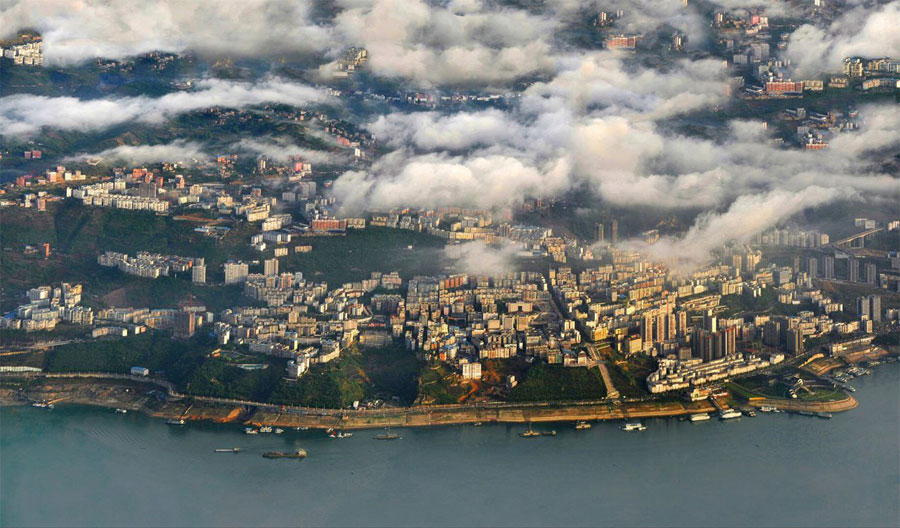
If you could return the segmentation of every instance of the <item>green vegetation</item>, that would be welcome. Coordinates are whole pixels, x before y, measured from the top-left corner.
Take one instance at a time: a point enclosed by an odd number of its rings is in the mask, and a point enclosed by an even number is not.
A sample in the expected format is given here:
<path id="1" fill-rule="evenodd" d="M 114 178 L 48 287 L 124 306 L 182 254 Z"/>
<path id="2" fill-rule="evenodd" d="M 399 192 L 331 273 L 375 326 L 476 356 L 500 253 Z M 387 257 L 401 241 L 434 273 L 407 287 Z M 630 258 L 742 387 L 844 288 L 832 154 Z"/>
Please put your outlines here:
<path id="1" fill-rule="evenodd" d="M 420 401 L 427 404 L 457 404 L 467 392 L 466 388 L 456 381 L 458 377 L 448 366 L 442 363 L 433 363 L 425 366 L 422 371 L 418 386 Z"/>
<path id="2" fill-rule="evenodd" d="M 246 370 L 219 359 L 207 358 L 194 371 L 186 385 L 185 391 L 189 394 L 255 401 L 267 401 L 272 390 L 284 374 L 284 363 L 275 361 L 266 364 L 266 368 L 255 370 Z"/>
<path id="3" fill-rule="evenodd" d="M 445 242 L 441 239 L 424 233 L 381 227 L 369 227 L 364 230 L 349 230 L 345 236 L 324 236 L 298 239 L 299 243 L 309 243 L 313 248 L 311 253 L 293 253 L 281 260 L 281 269 L 292 271 L 301 271 L 311 280 L 328 282 L 332 288 L 346 282 L 368 279 L 372 271 L 386 272 L 399 271 L 404 278 L 419 274 L 436 274 L 442 270 L 443 259 L 440 251 Z"/>
<path id="4" fill-rule="evenodd" d="M 873 339 L 873 344 L 885 347 L 894 346 L 900 346 L 900 332 L 891 332 L 891 333 L 879 335 Z"/>
<path id="5" fill-rule="evenodd" d="M 154 374 L 165 373 L 166 378 L 182 389 L 215 344 L 208 336 L 199 334 L 189 341 L 176 341 L 163 332 L 149 332 L 128 338 L 103 340 L 68 344 L 54 349 L 46 354 L 45 370 L 49 372 L 107 372 L 125 374 L 134 366 L 141 366 L 150 369 Z"/>
<path id="6" fill-rule="evenodd" d="M 163 374 L 182 391 L 190 394 L 286 404 L 336 408 L 347 407 L 355 401 L 371 399 L 395 400 L 402 404 L 410 404 L 416 399 L 419 364 L 412 352 L 399 345 L 361 351 L 354 347 L 344 352 L 340 358 L 324 365 L 315 365 L 297 382 L 284 380 L 285 359 L 234 351 L 227 351 L 211 356 L 216 344 L 208 335 L 198 335 L 188 341 L 178 341 L 161 332 L 152 332 L 122 339 L 99 340 L 61 346 L 48 353 L 43 366 L 49 372 L 98 372 L 127 373 L 132 366 L 148 367 L 155 376 Z M 237 360 L 243 363 L 257 363 L 264 367 L 249 370 L 236 365 Z"/>
<path id="7" fill-rule="evenodd" d="M 602 399 L 606 394 L 605 387 L 599 369 L 590 369 L 582 367 L 566 367 L 555 365 L 536 364 L 527 371 L 525 379 L 510 391 L 508 399 L 516 402 L 533 401 L 587 400 Z"/>
<path id="8" fill-rule="evenodd" d="M 647 391 L 645 382 L 646 376 L 640 377 L 627 366 L 624 367 L 617 362 L 609 361 L 607 364 L 608 371 L 613 385 L 623 397 L 628 398 L 643 397 L 648 396 L 649 392 Z"/>

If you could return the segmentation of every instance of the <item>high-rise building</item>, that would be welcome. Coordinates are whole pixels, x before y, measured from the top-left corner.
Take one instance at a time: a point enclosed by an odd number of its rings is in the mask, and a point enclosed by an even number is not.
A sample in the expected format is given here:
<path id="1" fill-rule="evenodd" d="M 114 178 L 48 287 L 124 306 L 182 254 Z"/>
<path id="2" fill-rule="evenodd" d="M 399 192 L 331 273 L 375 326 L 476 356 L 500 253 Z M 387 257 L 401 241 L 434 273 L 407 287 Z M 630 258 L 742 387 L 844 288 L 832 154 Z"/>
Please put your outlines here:
<path id="1" fill-rule="evenodd" d="M 800 258 L 797 254 L 797 256 L 794 256 L 793 263 L 793 271 L 795 274 L 800 272 Z"/>
<path id="2" fill-rule="evenodd" d="M 850 258 L 848 262 L 848 281 L 853 282 L 859 282 L 859 261 L 854 258 Z"/>
<path id="3" fill-rule="evenodd" d="M 803 352 L 803 332 L 798 328 L 791 328 L 787 330 L 786 335 L 785 343 L 787 350 L 795 354 L 799 354 Z"/>
<path id="4" fill-rule="evenodd" d="M 813 279 L 817 277 L 818 260 L 813 257 L 807 258 L 807 271 L 810 278 Z"/>
<path id="5" fill-rule="evenodd" d="M 192 282 L 199 284 L 205 284 L 206 280 L 206 266 L 202 264 L 198 265 L 194 265 L 192 268 Z"/>
<path id="6" fill-rule="evenodd" d="M 827 280 L 834 280 L 834 256 L 824 256 L 822 260 L 823 260 L 823 278 Z"/>
<path id="7" fill-rule="evenodd" d="M 235 284 L 244 282 L 249 274 L 249 267 L 247 263 L 229 261 L 224 264 L 225 284 Z"/>
<path id="8" fill-rule="evenodd" d="M 611 239 L 611 244 L 616 246 L 618 239 L 618 221 L 614 218 L 611 223 L 610 235 Z"/>
<path id="9" fill-rule="evenodd" d="M 870 314 L 870 303 L 868 297 L 863 296 L 857 298 L 857 315 L 860 319 L 864 318 L 868 318 Z"/>
<path id="10" fill-rule="evenodd" d="M 604 226 L 601 222 L 597 222 L 594 227 L 594 239 L 595 243 L 603 243 L 605 240 Z"/>
<path id="11" fill-rule="evenodd" d="M 870 317 L 872 321 L 877 322 L 881 322 L 881 297 L 878 295 L 870 295 L 869 298 L 869 303 Z"/>
<path id="12" fill-rule="evenodd" d="M 877 269 L 875 263 L 866 263 L 865 266 L 865 282 L 869 284 L 875 284 L 877 281 Z"/>
<path id="13" fill-rule="evenodd" d="M 868 319 L 877 322 L 881 322 L 881 299 L 879 295 L 857 297 L 857 315 L 859 319 Z"/>
<path id="14" fill-rule="evenodd" d="M 175 313 L 174 322 L 174 335 L 176 338 L 185 339 L 192 337 L 195 331 L 196 317 L 194 313 L 186 311 L 180 311 Z"/>
<path id="15" fill-rule="evenodd" d="M 267 276 L 273 276 L 278 274 L 278 258 L 271 258 L 273 259 L 268 259 L 264 261 L 264 274 Z"/>

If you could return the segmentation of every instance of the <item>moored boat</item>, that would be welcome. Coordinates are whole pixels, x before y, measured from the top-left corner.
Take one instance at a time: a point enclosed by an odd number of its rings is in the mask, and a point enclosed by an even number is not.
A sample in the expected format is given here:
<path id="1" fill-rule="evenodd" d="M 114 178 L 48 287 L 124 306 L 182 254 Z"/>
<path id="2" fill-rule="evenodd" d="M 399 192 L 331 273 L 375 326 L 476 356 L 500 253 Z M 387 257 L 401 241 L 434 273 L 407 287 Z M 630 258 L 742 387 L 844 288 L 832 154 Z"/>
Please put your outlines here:
<path id="1" fill-rule="evenodd" d="M 183 425 L 185 424 L 185 420 L 180 418 L 171 418 L 173 419 L 168 419 L 166 422 L 167 425 Z"/>
<path id="2" fill-rule="evenodd" d="M 397 440 L 403 438 L 399 434 L 391 432 L 389 426 L 384 434 L 382 433 L 375 436 L 374 439 L 381 440 Z"/>
<path id="3" fill-rule="evenodd" d="M 304 458 L 307 456 L 307 452 L 303 449 L 299 449 L 295 451 L 270 451 L 263 453 L 262 457 L 269 458 Z"/>
<path id="4" fill-rule="evenodd" d="M 575 425 L 575 429 L 578 430 L 584 430 L 589 429 L 591 428 L 591 424 L 585 421 L 577 421 Z"/>
<path id="5" fill-rule="evenodd" d="M 115 412 L 121 414 L 126 414 L 128 411 L 125 409 L 121 408 L 117 408 L 116 410 L 115 408 Z"/>
<path id="6" fill-rule="evenodd" d="M 239 453 L 241 448 L 235 447 L 231 448 L 219 448 L 215 449 L 216 454 L 217 453 Z"/>
<path id="7" fill-rule="evenodd" d="M 643 431 L 647 429 L 642 423 L 638 422 L 626 422 L 622 429 L 624 431 Z"/>
<path id="8" fill-rule="evenodd" d="M 742 413 L 740 411 L 733 409 L 728 409 L 720 412 L 720 419 L 724 420 L 736 418 L 741 417 Z"/>
<path id="9" fill-rule="evenodd" d="M 695 413 L 697 414 L 692 414 L 690 417 L 690 421 L 693 422 L 703 421 L 710 420 L 710 417 L 708 413 Z"/>

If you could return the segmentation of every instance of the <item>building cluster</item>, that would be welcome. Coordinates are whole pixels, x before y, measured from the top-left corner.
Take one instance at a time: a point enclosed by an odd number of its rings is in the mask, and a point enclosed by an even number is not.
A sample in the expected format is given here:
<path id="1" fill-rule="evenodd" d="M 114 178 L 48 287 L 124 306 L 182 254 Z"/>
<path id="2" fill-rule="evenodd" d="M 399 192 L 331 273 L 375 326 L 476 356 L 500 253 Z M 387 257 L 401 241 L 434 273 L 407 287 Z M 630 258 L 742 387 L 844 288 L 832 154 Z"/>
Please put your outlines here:
<path id="1" fill-rule="evenodd" d="M 364 48 L 351 47 L 344 52 L 334 64 L 334 70 L 332 74 L 334 78 L 344 78 L 349 76 L 355 72 L 357 68 L 366 62 L 368 58 L 367 50 Z"/>
<path id="2" fill-rule="evenodd" d="M 190 271 L 195 262 L 195 258 L 150 253 L 146 252 L 137 252 L 136 257 L 131 257 L 124 253 L 107 251 L 98 256 L 97 263 L 105 267 L 115 267 L 127 274 L 153 279 L 163 276 L 168 276 L 173 273 L 182 273 Z"/>
<path id="3" fill-rule="evenodd" d="M 14 311 L 0 319 L 0 327 L 18 329 L 27 331 L 52 330 L 61 322 L 82 325 L 92 325 L 94 321 L 94 315 L 92 309 L 88 307 L 80 306 L 82 295 L 82 286 L 78 284 L 61 283 L 58 287 L 41 286 L 27 291 L 28 303 L 18 306 Z"/>
<path id="4" fill-rule="evenodd" d="M 109 207 L 119 209 L 152 211 L 158 214 L 167 214 L 169 209 L 169 202 L 156 197 L 157 189 L 147 186 L 142 189 L 144 195 L 136 194 L 125 194 L 126 184 L 122 179 L 112 182 L 105 182 L 87 185 L 76 188 L 67 188 L 67 196 L 80 200 L 86 206 Z"/>
<path id="5" fill-rule="evenodd" d="M 43 43 L 40 37 L 27 38 L 21 38 L 25 42 L 13 43 L 0 47 L 0 54 L 4 58 L 12 60 L 15 65 L 36 66 L 41 66 L 43 62 L 43 57 L 42 53 Z"/>

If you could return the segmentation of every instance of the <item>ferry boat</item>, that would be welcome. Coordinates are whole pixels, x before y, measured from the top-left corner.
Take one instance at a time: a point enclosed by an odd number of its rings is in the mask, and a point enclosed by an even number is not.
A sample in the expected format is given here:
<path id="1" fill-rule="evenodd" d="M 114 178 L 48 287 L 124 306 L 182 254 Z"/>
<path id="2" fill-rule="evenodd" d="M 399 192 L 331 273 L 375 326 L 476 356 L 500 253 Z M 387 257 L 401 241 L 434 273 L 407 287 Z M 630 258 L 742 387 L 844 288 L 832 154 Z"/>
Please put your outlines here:
<path id="1" fill-rule="evenodd" d="M 591 424 L 585 421 L 577 421 L 575 425 L 575 429 L 578 430 L 584 430 L 592 428 Z"/>
<path id="2" fill-rule="evenodd" d="M 171 418 L 173 419 L 168 419 L 166 422 L 167 425 L 183 425 L 185 424 L 185 420 L 180 418 Z"/>
<path id="3" fill-rule="evenodd" d="M 696 414 L 692 414 L 690 417 L 690 421 L 693 422 L 703 421 L 710 420 L 710 417 L 708 413 L 698 413 Z"/>
<path id="4" fill-rule="evenodd" d="M 231 448 L 221 448 L 215 449 L 216 454 L 217 453 L 239 453 L 241 448 L 235 447 Z"/>
<path id="5" fill-rule="evenodd" d="M 742 416 L 742 412 L 732 409 L 724 410 L 720 413 L 720 419 L 725 420 L 730 419 L 737 418 Z"/>
<path id="6" fill-rule="evenodd" d="M 270 426 L 262 426 L 259 428 L 259 432 L 262 433 L 271 433 L 273 432 L 273 428 Z"/>
<path id="7" fill-rule="evenodd" d="M 376 435 L 373 439 L 382 440 L 397 440 L 403 438 L 399 434 L 390 432 L 390 428 L 386 428 L 386 432 Z"/>
<path id="8" fill-rule="evenodd" d="M 622 430 L 627 431 L 643 431 L 647 429 L 644 425 L 639 422 L 626 422 L 622 429 Z"/>
<path id="9" fill-rule="evenodd" d="M 288 451 L 284 452 L 278 451 L 270 451 L 263 453 L 262 457 L 269 458 L 304 458 L 307 456 L 307 452 L 303 449 L 299 449 L 296 451 Z"/>
<path id="10" fill-rule="evenodd" d="M 126 414 L 128 411 L 125 409 L 121 408 L 117 408 L 116 410 L 115 408 L 115 412 L 121 414 Z"/>
<path id="11" fill-rule="evenodd" d="M 258 434 L 259 431 L 251 427 L 248 427 L 244 429 L 244 433 L 248 435 L 254 435 Z"/>

